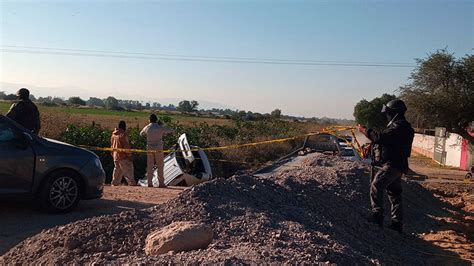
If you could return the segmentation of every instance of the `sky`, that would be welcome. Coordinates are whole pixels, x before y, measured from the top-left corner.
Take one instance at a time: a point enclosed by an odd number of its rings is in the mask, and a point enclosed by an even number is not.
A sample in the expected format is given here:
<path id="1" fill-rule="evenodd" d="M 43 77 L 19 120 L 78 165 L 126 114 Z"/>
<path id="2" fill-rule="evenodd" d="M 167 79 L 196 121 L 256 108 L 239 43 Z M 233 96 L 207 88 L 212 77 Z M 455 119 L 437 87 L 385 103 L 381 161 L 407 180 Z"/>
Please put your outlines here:
<path id="1" fill-rule="evenodd" d="M 354 104 L 364 98 L 369 100 L 384 93 L 396 93 L 397 88 L 406 83 L 415 63 L 415 58 L 424 58 L 431 52 L 445 48 L 459 57 L 472 53 L 474 45 L 474 1 L 257 1 L 98 1 L 0 1 L 0 74 L 1 90 L 17 91 L 17 86 L 29 85 L 34 95 L 80 96 L 85 98 L 113 96 L 146 101 L 166 101 L 170 99 L 193 99 L 256 112 L 269 112 L 278 107 L 285 114 L 310 117 L 352 118 Z M 96 50 L 110 52 L 196 56 L 358 62 L 393 62 L 406 63 L 407 67 L 262 64 L 176 60 L 164 60 L 153 58 L 51 54 L 49 49 L 38 54 L 38 48 L 71 49 L 75 54 L 79 50 Z M 20 46 L 39 47 L 31 53 L 18 52 Z"/>

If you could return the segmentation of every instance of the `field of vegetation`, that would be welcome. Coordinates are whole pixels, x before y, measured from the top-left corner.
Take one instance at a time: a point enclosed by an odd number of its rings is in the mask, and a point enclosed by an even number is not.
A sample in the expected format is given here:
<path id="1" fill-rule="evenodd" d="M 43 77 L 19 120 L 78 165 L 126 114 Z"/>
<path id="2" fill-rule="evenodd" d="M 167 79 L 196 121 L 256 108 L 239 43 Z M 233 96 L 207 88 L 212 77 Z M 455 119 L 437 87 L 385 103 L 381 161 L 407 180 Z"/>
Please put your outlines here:
<path id="1" fill-rule="evenodd" d="M 101 108 L 80 107 L 62 106 L 47 106 L 39 104 L 38 107 L 42 115 L 58 117 L 63 117 L 72 124 L 89 125 L 93 123 L 95 124 L 99 124 L 104 127 L 112 128 L 115 127 L 119 120 L 125 120 L 128 124 L 141 126 L 147 123 L 150 112 L 148 111 L 118 111 Z M 183 124 L 189 124 L 203 122 L 222 125 L 228 123 L 227 119 L 215 117 L 202 117 L 191 114 L 182 114 L 178 112 L 166 111 L 156 113 L 159 114 L 169 116 Z M 7 113 L 12 103 L 8 101 L 0 101 L 0 114 L 3 114 Z M 54 132 L 48 132 L 46 134 L 55 136 Z"/>
<path id="2" fill-rule="evenodd" d="M 257 121 L 245 121 L 238 119 L 229 119 L 214 117 L 206 117 L 169 111 L 167 112 L 157 112 L 158 118 L 169 127 L 174 129 L 174 133 L 165 138 L 165 148 L 170 148 L 174 146 L 180 134 L 186 133 L 191 144 L 201 147 L 210 147 L 253 142 L 299 135 L 319 130 L 322 126 L 315 123 L 305 123 L 275 119 L 270 118 Z M 139 136 L 140 129 L 148 123 L 149 112 L 143 111 L 117 111 L 102 109 L 79 107 L 45 106 L 39 105 L 42 123 L 41 136 L 52 138 L 76 145 L 83 145 L 101 147 L 110 147 L 110 133 L 120 120 L 125 120 L 128 126 L 132 147 L 139 149 L 145 149 L 145 139 Z M 207 152 L 216 176 L 229 176 L 240 170 L 248 170 L 255 169 L 290 152 L 301 145 L 304 140 L 302 138 L 294 141 L 263 146 Z M 142 154 L 134 154 L 135 177 L 144 177 L 146 164 L 146 156 Z M 96 152 L 100 157 L 109 180 L 113 169 L 113 162 L 109 152 Z M 10 102 L 0 102 L 0 113 L 5 114 L 10 106 Z M 222 160 L 233 161 L 224 163 Z"/>

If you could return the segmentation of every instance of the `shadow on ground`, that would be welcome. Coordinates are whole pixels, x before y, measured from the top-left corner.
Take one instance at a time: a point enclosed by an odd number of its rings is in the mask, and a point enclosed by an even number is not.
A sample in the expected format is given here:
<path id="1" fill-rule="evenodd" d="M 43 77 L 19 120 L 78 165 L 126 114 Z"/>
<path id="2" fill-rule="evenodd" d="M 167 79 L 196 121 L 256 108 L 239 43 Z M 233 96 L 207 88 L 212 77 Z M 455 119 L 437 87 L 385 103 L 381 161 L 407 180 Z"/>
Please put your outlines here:
<path id="1" fill-rule="evenodd" d="M 25 239 L 38 233 L 45 229 L 60 225 L 63 225 L 90 217 L 118 213 L 126 210 L 135 209 L 141 209 L 157 205 L 150 203 L 143 203 L 131 201 L 117 200 L 95 199 L 97 200 L 81 201 L 76 209 L 69 213 L 65 214 L 47 214 L 33 208 L 31 204 L 26 203 L 1 201 L 0 204 L 0 235 L 0 255 L 2 255 L 17 244 Z"/>
<path id="2" fill-rule="evenodd" d="M 465 212 L 461 209 L 437 199 L 431 192 L 418 183 L 412 182 L 404 183 L 404 203 L 406 219 L 405 233 L 401 235 L 391 230 L 371 225 L 366 221 L 369 215 L 368 178 L 357 184 L 348 184 L 343 186 L 323 184 L 315 180 L 308 180 L 302 182 L 296 178 L 287 178 L 277 184 L 273 181 L 267 180 L 259 180 L 249 177 L 239 177 L 233 185 L 246 193 L 237 195 L 222 188 L 222 193 L 218 193 L 218 188 L 214 189 L 217 193 L 210 195 L 220 200 L 204 199 L 208 204 L 205 209 L 214 217 L 219 217 L 230 221 L 233 217 L 246 215 L 249 211 L 257 213 L 264 213 L 269 219 L 267 226 L 271 228 L 280 229 L 285 233 L 286 228 L 282 227 L 287 221 L 295 222 L 304 226 L 308 231 L 318 235 L 318 231 L 329 235 L 331 239 L 347 247 L 344 252 L 334 251 L 325 258 L 343 264 L 364 263 L 372 264 L 369 258 L 375 258 L 383 264 L 406 264 L 411 265 L 418 264 L 471 265 L 470 261 L 461 258 L 458 254 L 434 245 L 417 237 L 418 234 L 444 229 L 453 225 L 440 222 L 438 218 L 449 217 L 458 220 Z M 239 235 L 246 234 L 245 229 L 239 227 L 230 235 Z M 232 202 L 231 206 L 237 206 L 223 208 L 222 202 Z M 320 239 L 323 246 L 326 240 Z M 361 192 L 350 195 L 354 191 Z"/>

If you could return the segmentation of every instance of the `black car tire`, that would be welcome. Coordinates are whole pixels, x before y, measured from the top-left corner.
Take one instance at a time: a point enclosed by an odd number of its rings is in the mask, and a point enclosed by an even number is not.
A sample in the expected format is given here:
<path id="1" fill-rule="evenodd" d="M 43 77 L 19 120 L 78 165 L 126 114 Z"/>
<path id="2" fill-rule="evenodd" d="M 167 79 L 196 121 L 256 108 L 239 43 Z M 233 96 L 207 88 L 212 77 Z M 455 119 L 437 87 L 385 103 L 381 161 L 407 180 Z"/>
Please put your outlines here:
<path id="1" fill-rule="evenodd" d="M 66 170 L 60 170 L 51 174 L 41 188 L 38 195 L 40 207 L 47 212 L 56 213 L 64 213 L 69 211 L 76 207 L 81 197 L 81 192 L 79 179 L 74 172 Z"/>

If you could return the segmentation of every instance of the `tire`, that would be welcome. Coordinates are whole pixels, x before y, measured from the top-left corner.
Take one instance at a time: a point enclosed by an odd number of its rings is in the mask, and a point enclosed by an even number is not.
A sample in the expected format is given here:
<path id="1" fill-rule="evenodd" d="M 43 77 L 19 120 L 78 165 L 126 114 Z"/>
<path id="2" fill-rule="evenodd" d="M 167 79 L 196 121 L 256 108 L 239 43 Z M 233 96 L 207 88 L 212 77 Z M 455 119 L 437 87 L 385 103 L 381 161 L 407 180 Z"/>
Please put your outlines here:
<path id="1" fill-rule="evenodd" d="M 40 189 L 39 194 L 39 201 L 41 209 L 53 213 L 65 213 L 75 208 L 77 205 L 81 197 L 81 191 L 79 179 L 74 172 L 66 170 L 61 170 L 51 174 L 47 179 Z"/>
<path id="2" fill-rule="evenodd" d="M 473 174 L 471 173 L 467 173 L 464 180 L 465 182 L 469 182 L 473 180 L 472 179 Z"/>

